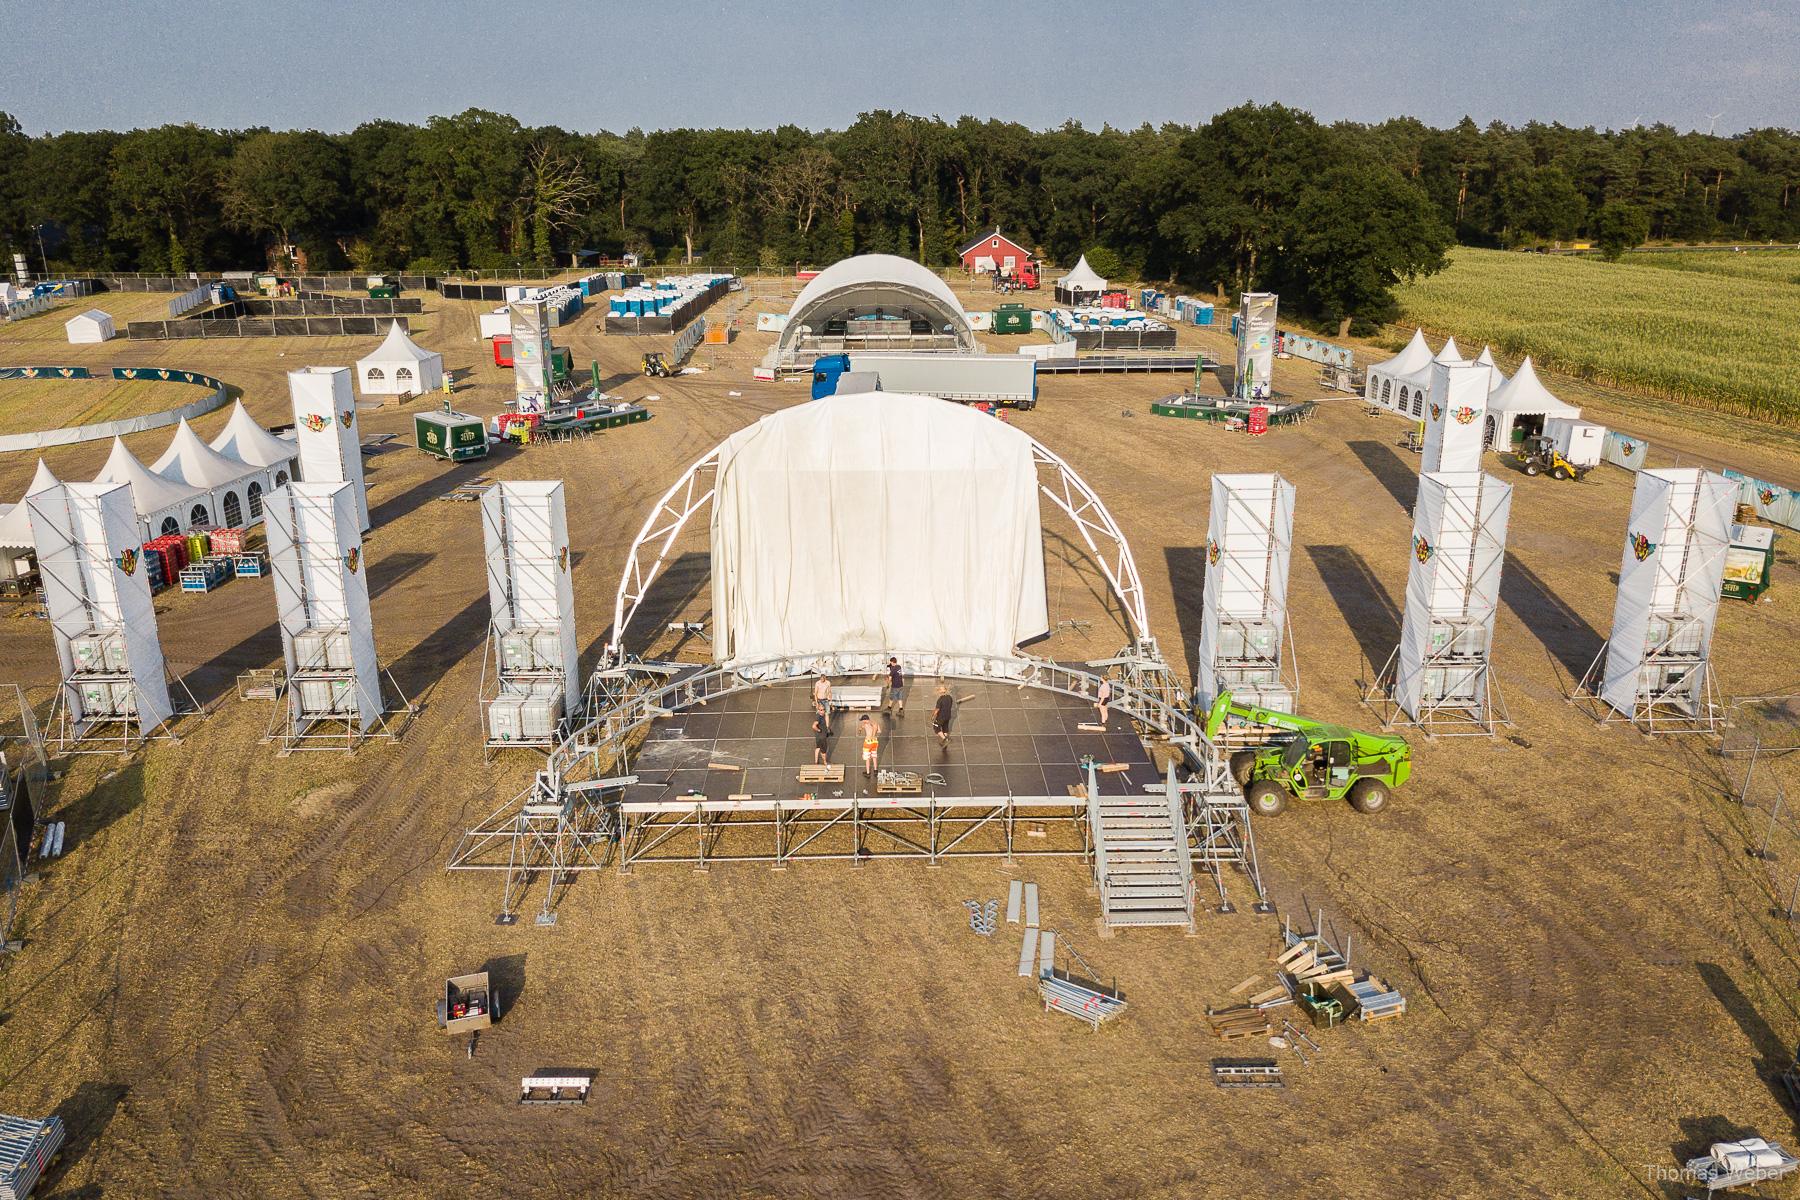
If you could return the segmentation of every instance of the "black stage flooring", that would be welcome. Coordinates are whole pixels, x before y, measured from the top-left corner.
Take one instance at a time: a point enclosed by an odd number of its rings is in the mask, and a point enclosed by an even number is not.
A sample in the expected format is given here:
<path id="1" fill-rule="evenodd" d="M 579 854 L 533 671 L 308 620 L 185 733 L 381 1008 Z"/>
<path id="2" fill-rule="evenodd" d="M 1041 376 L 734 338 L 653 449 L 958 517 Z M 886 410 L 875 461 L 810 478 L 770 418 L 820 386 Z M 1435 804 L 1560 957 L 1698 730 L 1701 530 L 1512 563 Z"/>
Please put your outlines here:
<path id="1" fill-rule="evenodd" d="M 941 796 L 1067 796 L 1069 786 L 1083 782 L 1082 756 L 1091 755 L 1099 763 L 1128 763 L 1131 770 L 1098 775 L 1102 794 L 1135 794 L 1160 777 L 1128 718 L 1113 710 L 1104 733 L 1079 730 L 1078 724 L 1098 722 L 1092 702 L 1006 682 L 945 680 L 957 702 L 948 748 L 939 748 L 929 723 L 939 681 L 922 677 L 908 681 L 904 713 L 872 713 L 880 733 L 882 768 L 943 776 L 942 785 L 926 782 L 925 793 Z M 640 779 L 623 794 L 624 801 L 667 801 L 698 793 L 721 800 L 735 794 L 788 800 L 809 793 L 822 797 L 872 795 L 873 781 L 862 777 L 859 711 L 835 710 L 828 761 L 846 766 L 844 784 L 799 784 L 797 770 L 813 762 L 811 681 L 799 680 L 734 694 L 656 721 L 629 770 Z M 708 762 L 739 764 L 743 771 L 709 769 Z M 874 684 L 867 676 L 837 683 Z"/>

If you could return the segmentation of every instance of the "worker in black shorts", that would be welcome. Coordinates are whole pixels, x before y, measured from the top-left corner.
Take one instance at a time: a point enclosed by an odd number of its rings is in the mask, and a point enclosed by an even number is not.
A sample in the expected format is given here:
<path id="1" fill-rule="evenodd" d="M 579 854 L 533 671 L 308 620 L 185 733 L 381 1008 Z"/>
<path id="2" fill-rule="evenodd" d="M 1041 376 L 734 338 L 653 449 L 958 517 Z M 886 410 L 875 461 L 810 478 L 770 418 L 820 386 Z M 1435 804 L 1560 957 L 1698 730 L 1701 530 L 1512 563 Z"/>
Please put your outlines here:
<path id="1" fill-rule="evenodd" d="M 828 753 L 830 733 L 829 710 L 824 704 L 815 705 L 815 714 L 812 726 L 815 738 L 815 765 L 824 765 L 828 764 Z"/>
<path id="2" fill-rule="evenodd" d="M 941 748 L 946 748 L 954 710 L 954 701 L 946 686 L 939 685 L 933 713 L 932 726 Z"/>

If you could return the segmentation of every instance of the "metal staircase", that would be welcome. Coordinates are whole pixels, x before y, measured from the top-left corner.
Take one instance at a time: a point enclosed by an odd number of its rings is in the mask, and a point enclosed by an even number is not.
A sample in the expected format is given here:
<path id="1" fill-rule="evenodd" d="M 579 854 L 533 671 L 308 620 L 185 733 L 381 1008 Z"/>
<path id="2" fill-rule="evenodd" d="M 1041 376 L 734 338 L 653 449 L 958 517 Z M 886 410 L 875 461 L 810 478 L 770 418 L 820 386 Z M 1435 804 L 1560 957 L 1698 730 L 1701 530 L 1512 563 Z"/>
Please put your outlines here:
<path id="1" fill-rule="evenodd" d="M 1170 788 L 1160 794 L 1100 795 L 1094 770 L 1089 768 L 1087 788 L 1095 880 L 1100 894 L 1104 923 L 1110 928 L 1146 926 L 1192 927 L 1194 906 L 1192 869 L 1181 795 Z"/>

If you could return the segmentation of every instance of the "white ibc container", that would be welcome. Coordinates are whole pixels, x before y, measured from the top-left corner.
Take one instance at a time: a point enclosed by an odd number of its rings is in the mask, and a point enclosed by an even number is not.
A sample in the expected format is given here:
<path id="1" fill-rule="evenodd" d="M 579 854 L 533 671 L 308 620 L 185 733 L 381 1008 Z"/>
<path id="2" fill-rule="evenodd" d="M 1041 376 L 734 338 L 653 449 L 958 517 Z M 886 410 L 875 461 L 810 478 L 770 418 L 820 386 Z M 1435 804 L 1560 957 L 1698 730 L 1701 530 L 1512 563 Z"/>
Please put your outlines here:
<path id="1" fill-rule="evenodd" d="M 75 672 L 80 673 L 97 673 L 105 670 L 103 639 L 97 635 L 84 635 L 71 639 L 70 650 Z"/>
<path id="2" fill-rule="evenodd" d="M 523 728 L 522 711 L 525 701 L 515 696 L 500 696 L 488 705 L 488 739 L 494 742 L 521 741 Z"/>
<path id="3" fill-rule="evenodd" d="M 122 634 L 114 633 L 102 636 L 101 642 L 106 670 L 122 672 L 130 669 L 127 655 L 125 638 Z"/>
<path id="4" fill-rule="evenodd" d="M 331 685 L 333 681 L 320 679 L 301 679 L 297 684 L 301 715 L 308 717 L 330 715 L 332 702 Z"/>
<path id="5" fill-rule="evenodd" d="M 1445 666 L 1425 668 L 1422 689 L 1422 699 L 1428 703 L 1475 703 L 1478 697 L 1479 670 L 1468 667 Z"/>
<path id="6" fill-rule="evenodd" d="M 533 648 L 532 636 L 529 632 L 516 630 L 505 633 L 501 636 L 499 645 L 502 670 L 510 672 L 520 672 L 534 669 Z"/>
<path id="7" fill-rule="evenodd" d="M 78 685 L 78 692 L 80 708 L 83 715 L 92 716 L 105 715 L 111 711 L 112 701 L 111 685 L 103 681 L 88 681 Z"/>
<path id="8" fill-rule="evenodd" d="M 1233 689 L 1233 701 L 1248 706 L 1292 714 L 1294 710 L 1294 697 L 1291 689 L 1279 683 L 1271 682 L 1266 684 L 1251 685 L 1241 692 Z"/>
<path id="9" fill-rule="evenodd" d="M 548 740 L 555 737 L 562 712 L 562 697 L 559 689 L 554 695 L 530 697 L 521 704 L 521 731 L 524 738 L 531 740 Z"/>
<path id="10" fill-rule="evenodd" d="M 136 716 L 138 709 L 137 694 L 135 686 L 131 681 L 116 682 L 111 685 L 111 711 L 122 716 Z"/>
<path id="11" fill-rule="evenodd" d="M 533 635 L 534 652 L 537 670 L 553 670 L 563 667 L 562 652 L 562 640 L 560 632 L 556 630 L 541 630 Z"/>
<path id="12" fill-rule="evenodd" d="M 335 630 L 324 634 L 325 658 L 327 667 L 336 670 L 350 670 L 354 667 L 348 630 Z"/>
<path id="13" fill-rule="evenodd" d="M 326 656 L 323 636 L 319 633 L 311 631 L 298 633 L 293 639 L 294 658 L 296 671 L 321 670 L 326 667 Z"/>

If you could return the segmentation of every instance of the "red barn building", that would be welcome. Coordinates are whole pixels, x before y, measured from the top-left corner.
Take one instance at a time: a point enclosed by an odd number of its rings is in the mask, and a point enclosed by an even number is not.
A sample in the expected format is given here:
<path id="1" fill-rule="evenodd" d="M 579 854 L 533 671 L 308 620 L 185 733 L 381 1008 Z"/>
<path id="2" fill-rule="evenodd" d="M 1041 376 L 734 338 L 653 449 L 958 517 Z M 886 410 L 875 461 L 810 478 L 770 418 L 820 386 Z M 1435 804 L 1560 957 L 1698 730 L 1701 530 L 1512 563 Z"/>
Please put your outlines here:
<path id="1" fill-rule="evenodd" d="M 964 270 L 970 274 L 996 273 L 1008 276 L 1016 275 L 1033 259 L 1030 251 L 1004 236 L 996 229 L 975 239 L 960 250 L 959 254 Z"/>

